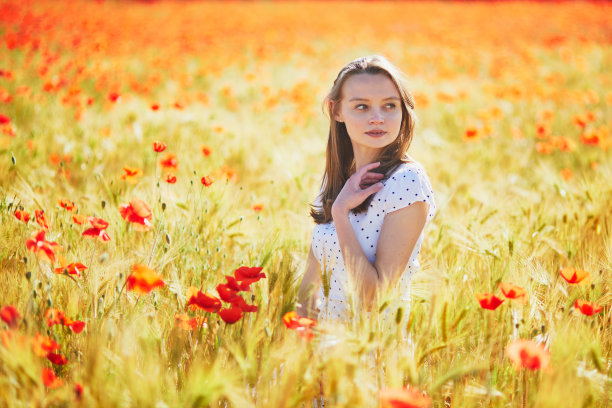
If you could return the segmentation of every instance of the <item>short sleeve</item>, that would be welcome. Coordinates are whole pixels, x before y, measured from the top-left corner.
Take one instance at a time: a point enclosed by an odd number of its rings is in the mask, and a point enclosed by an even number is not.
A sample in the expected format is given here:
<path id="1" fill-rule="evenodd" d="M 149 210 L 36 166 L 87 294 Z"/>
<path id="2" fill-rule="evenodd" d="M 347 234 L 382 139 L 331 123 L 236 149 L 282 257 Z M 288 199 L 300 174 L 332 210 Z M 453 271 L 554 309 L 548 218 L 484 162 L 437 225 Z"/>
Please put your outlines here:
<path id="1" fill-rule="evenodd" d="M 386 194 L 384 200 L 384 207 L 386 214 L 408 206 L 416 202 L 425 202 L 429 205 L 427 222 L 435 216 L 436 208 L 433 190 L 429 179 L 424 169 L 417 167 L 410 167 L 406 166 L 401 168 L 396 171 L 386 180 L 385 185 Z"/>

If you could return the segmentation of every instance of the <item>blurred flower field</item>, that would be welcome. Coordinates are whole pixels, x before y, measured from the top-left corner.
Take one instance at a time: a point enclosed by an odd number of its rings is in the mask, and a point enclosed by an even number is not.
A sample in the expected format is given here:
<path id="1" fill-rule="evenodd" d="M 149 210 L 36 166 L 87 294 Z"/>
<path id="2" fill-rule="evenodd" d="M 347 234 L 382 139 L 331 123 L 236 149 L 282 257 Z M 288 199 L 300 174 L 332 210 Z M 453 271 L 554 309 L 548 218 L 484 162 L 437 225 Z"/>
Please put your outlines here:
<path id="1" fill-rule="evenodd" d="M 606 407 L 612 406 L 612 6 L 605 3 L 567 2 L 179 2 L 0 0 L 0 406 L 207 407 L 308 407 L 323 394 L 326 407 Z M 439 210 L 428 229 L 421 256 L 422 269 L 413 279 L 410 311 L 382 302 L 370 319 L 362 318 L 343 327 L 299 317 L 294 312 L 313 225 L 308 209 L 320 187 L 328 127 L 320 106 L 339 69 L 356 56 L 381 53 L 406 72 L 419 120 L 410 154 L 428 169 Z"/>

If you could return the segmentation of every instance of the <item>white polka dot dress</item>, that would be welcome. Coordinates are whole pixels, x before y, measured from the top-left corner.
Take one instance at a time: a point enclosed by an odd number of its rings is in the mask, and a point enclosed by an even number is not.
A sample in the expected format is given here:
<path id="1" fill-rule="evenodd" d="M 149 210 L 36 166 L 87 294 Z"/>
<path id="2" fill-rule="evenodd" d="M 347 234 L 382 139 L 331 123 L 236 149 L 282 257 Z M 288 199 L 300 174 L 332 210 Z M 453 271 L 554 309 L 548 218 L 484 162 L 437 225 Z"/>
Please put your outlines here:
<path id="1" fill-rule="evenodd" d="M 436 207 L 432 188 L 428 176 L 420 163 L 412 161 L 408 163 L 402 163 L 387 180 L 383 181 L 384 187 L 374 195 L 368 210 L 359 214 L 349 213 L 349 219 L 358 240 L 368 260 L 374 264 L 378 239 L 385 215 L 420 201 L 426 202 L 429 206 L 426 224 L 432 219 L 436 211 Z M 347 320 L 347 293 L 345 289 L 349 283 L 333 220 L 327 224 L 316 224 L 313 231 L 312 240 L 312 248 L 322 270 L 325 265 L 329 286 L 322 284 L 319 293 L 319 320 L 336 319 Z M 398 283 L 401 300 L 406 302 L 409 307 L 410 293 L 410 278 L 419 268 L 418 257 L 425 232 L 422 232 L 416 244 L 403 274 Z M 327 288 L 329 296 L 324 296 Z M 314 205 L 320 204 L 318 199 Z"/>

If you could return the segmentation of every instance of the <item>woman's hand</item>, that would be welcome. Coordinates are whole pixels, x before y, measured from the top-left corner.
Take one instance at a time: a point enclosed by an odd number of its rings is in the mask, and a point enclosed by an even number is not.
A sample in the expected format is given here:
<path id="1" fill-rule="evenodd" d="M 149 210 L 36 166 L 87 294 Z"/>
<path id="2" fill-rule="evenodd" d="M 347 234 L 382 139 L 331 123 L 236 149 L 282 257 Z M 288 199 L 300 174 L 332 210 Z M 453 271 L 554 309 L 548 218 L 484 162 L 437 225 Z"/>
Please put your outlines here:
<path id="1" fill-rule="evenodd" d="M 332 218 L 346 215 L 352 209 L 358 206 L 370 196 L 383 188 L 383 184 L 379 181 L 385 176 L 382 174 L 369 171 L 379 166 L 379 162 L 367 164 L 361 167 L 347 180 L 342 189 L 336 198 L 332 207 Z"/>

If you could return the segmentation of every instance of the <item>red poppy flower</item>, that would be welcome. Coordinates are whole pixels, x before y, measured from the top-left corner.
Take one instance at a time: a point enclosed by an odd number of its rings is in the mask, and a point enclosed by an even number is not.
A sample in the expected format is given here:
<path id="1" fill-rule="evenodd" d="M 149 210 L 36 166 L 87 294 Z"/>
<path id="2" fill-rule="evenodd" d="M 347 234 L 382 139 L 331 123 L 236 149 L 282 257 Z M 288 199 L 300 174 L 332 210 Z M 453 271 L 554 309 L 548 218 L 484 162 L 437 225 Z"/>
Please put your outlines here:
<path id="1" fill-rule="evenodd" d="M 70 319 L 65 315 L 63 311 L 55 308 L 51 308 L 46 311 L 45 315 L 46 323 L 50 327 L 59 324 L 70 328 L 74 333 L 78 334 L 82 332 L 85 326 L 85 322 Z"/>
<path id="2" fill-rule="evenodd" d="M 476 293 L 475 295 L 479 303 L 482 308 L 490 310 L 494 310 L 502 304 L 504 300 L 498 297 L 491 293 Z"/>
<path id="3" fill-rule="evenodd" d="M 432 400 L 421 391 L 414 388 L 385 388 L 380 390 L 378 394 L 381 408 L 427 408 L 432 406 Z"/>
<path id="4" fill-rule="evenodd" d="M 563 168 L 560 172 L 561 175 L 564 180 L 567 181 L 571 180 L 573 177 L 573 173 L 571 169 L 567 168 Z"/>
<path id="5" fill-rule="evenodd" d="M 588 123 L 588 119 L 587 119 L 586 115 L 582 114 L 577 114 L 572 117 L 572 122 L 577 126 L 580 128 L 584 129 L 585 128 L 587 123 Z"/>
<path id="6" fill-rule="evenodd" d="M 93 227 L 97 229 L 104 229 L 108 228 L 109 224 L 108 222 L 100 218 L 93 217 L 89 217 L 88 220 L 92 226 Z"/>
<path id="7" fill-rule="evenodd" d="M 93 227 L 86 230 L 82 233 L 82 236 L 97 238 L 102 242 L 106 242 L 110 241 L 110 237 L 105 231 L 109 224 L 108 222 L 102 219 L 94 217 L 89 217 L 88 220 Z"/>
<path id="8" fill-rule="evenodd" d="M 193 318 L 189 318 L 189 316 L 185 314 L 175 314 L 175 322 L 178 327 L 184 330 L 192 330 L 204 326 L 207 321 L 206 317 L 197 316 Z"/>
<path id="9" fill-rule="evenodd" d="M 577 309 L 583 314 L 588 316 L 592 316 L 602 311 L 603 307 L 593 302 L 589 302 L 585 300 L 581 299 L 577 299 L 574 305 L 575 309 Z"/>
<path id="10" fill-rule="evenodd" d="M 508 282 L 504 283 L 501 283 L 498 285 L 504 296 L 509 299 L 517 300 L 523 302 L 523 303 L 527 301 L 527 292 L 522 288 L 518 286 Z"/>
<path id="11" fill-rule="evenodd" d="M 258 310 L 258 306 L 254 305 L 250 305 L 246 303 L 246 302 L 242 297 L 237 295 L 230 303 L 234 306 L 238 307 L 245 313 L 253 312 L 257 312 Z"/>
<path id="12" fill-rule="evenodd" d="M 551 130 L 549 125 L 545 123 L 539 122 L 541 123 L 536 123 L 536 137 L 540 139 L 546 139 L 549 134 L 550 134 Z"/>
<path id="13" fill-rule="evenodd" d="M 102 242 L 106 242 L 110 241 L 110 237 L 105 230 L 102 230 L 94 228 L 92 228 L 85 230 L 82 234 L 82 236 L 97 238 Z"/>
<path id="14" fill-rule="evenodd" d="M 49 229 L 50 227 L 48 221 L 45 216 L 43 210 L 35 210 L 35 215 L 36 221 L 41 227 L 45 229 Z"/>
<path id="15" fill-rule="evenodd" d="M 258 204 L 253 205 L 252 209 L 256 212 L 261 212 L 263 209 L 263 204 L 260 203 Z"/>
<path id="16" fill-rule="evenodd" d="M 15 307 L 11 305 L 7 305 L 0 309 L 0 316 L 1 320 L 5 322 L 10 328 L 14 328 L 18 325 L 18 321 L 20 316 L 18 311 Z"/>
<path id="17" fill-rule="evenodd" d="M 310 341 L 315 337 L 314 333 L 310 328 L 306 327 L 300 327 L 296 329 L 296 331 L 301 338 L 309 342 Z"/>
<path id="18" fill-rule="evenodd" d="M 232 168 L 226 165 L 223 165 L 223 166 L 215 171 L 214 174 L 217 178 L 224 179 L 230 181 L 237 182 L 238 180 L 238 175 L 236 171 Z"/>
<path id="19" fill-rule="evenodd" d="M 554 149 L 554 145 L 550 143 L 546 142 L 536 142 L 535 147 L 536 151 L 541 154 L 548 154 L 552 153 Z"/>
<path id="20" fill-rule="evenodd" d="M 160 165 L 166 170 L 172 169 L 176 169 L 178 165 L 178 161 L 176 155 L 173 153 L 167 153 L 160 161 Z"/>
<path id="21" fill-rule="evenodd" d="M 235 277 L 230 275 L 226 275 L 225 277 L 227 282 L 228 287 L 236 292 L 243 291 L 250 291 L 250 284 L 246 282 L 238 282 Z"/>
<path id="22" fill-rule="evenodd" d="M 135 184 L 138 180 L 138 176 L 142 175 L 143 173 L 141 169 L 137 168 L 132 168 L 128 166 L 124 166 L 124 174 L 120 176 L 120 180 L 125 180 L 133 184 Z"/>
<path id="23" fill-rule="evenodd" d="M 57 388 L 63 385 L 63 381 L 55 375 L 54 371 L 53 370 L 48 368 L 44 368 L 42 371 L 42 379 L 43 383 L 46 387 L 51 389 L 53 388 Z"/>
<path id="24" fill-rule="evenodd" d="M 6 125 L 11 123 L 11 119 L 7 116 L 3 114 L 0 114 L 0 125 Z"/>
<path id="25" fill-rule="evenodd" d="M 129 204 L 120 204 L 119 211 L 123 219 L 133 224 L 136 230 L 147 231 L 151 229 L 152 225 L 150 221 L 152 218 L 152 212 L 145 202 L 134 197 Z"/>
<path id="26" fill-rule="evenodd" d="M 46 357 L 50 353 L 59 350 L 60 347 L 58 343 L 47 337 L 37 333 L 35 337 L 31 340 L 32 348 L 33 352 L 38 355 L 42 357 Z"/>
<path id="27" fill-rule="evenodd" d="M 581 133 L 580 138 L 581 142 L 586 145 L 590 145 L 595 146 L 599 145 L 605 137 L 605 134 L 601 133 L 594 129 L 591 129 L 591 130 Z"/>
<path id="28" fill-rule="evenodd" d="M 479 134 L 478 129 L 475 127 L 471 126 L 466 129 L 464 135 L 464 141 L 478 140 Z"/>
<path id="29" fill-rule="evenodd" d="M 55 273 L 60 274 L 76 275 L 77 277 L 81 277 L 80 272 L 88 268 L 82 264 L 83 263 L 77 262 L 75 263 L 71 263 L 67 265 L 56 268 L 54 270 Z"/>
<path id="30" fill-rule="evenodd" d="M 561 275 L 569 284 L 579 284 L 586 283 L 590 275 L 588 271 L 571 268 L 564 268 L 559 271 Z"/>
<path id="31" fill-rule="evenodd" d="M 526 368 L 530 370 L 545 369 L 548 365 L 550 358 L 550 354 L 543 345 L 534 342 L 530 340 L 524 340 L 520 339 L 512 342 L 506 347 L 506 355 L 514 364 L 517 369 Z"/>
<path id="32" fill-rule="evenodd" d="M 155 271 L 142 264 L 136 264 L 132 266 L 132 272 L 127 279 L 127 289 L 140 294 L 147 294 L 152 290 L 158 287 L 164 287 L 165 283 Z"/>
<path id="33" fill-rule="evenodd" d="M 77 401 L 80 401 L 82 398 L 84 390 L 82 385 L 78 383 L 75 383 L 74 388 L 75 397 Z"/>
<path id="34" fill-rule="evenodd" d="M 159 141 L 155 141 L 154 143 L 153 141 L 153 149 L 154 151 L 159 153 L 164 151 L 166 148 L 167 147 L 165 143 Z"/>
<path id="35" fill-rule="evenodd" d="M 212 153 L 212 151 L 210 147 L 205 145 L 204 144 L 201 148 L 202 153 L 205 157 L 209 157 Z"/>
<path id="36" fill-rule="evenodd" d="M 152 103 L 150 107 L 152 111 L 158 111 L 160 109 L 160 105 L 157 103 Z"/>
<path id="37" fill-rule="evenodd" d="M 27 224 L 29 222 L 30 218 L 30 214 L 27 212 L 19 210 L 16 210 L 14 214 L 17 219 Z"/>
<path id="38" fill-rule="evenodd" d="M 72 211 L 74 208 L 74 202 L 69 201 L 71 200 L 64 199 L 58 200 L 58 202 L 60 206 L 68 211 Z"/>
<path id="39" fill-rule="evenodd" d="M 165 181 L 170 184 L 175 184 L 177 180 L 176 176 L 170 173 L 166 175 Z"/>
<path id="40" fill-rule="evenodd" d="M 239 307 L 232 305 L 231 308 L 219 309 L 218 313 L 224 322 L 231 324 L 235 323 L 242 318 L 243 312 Z"/>
<path id="41" fill-rule="evenodd" d="M 74 214 L 72 218 L 74 223 L 81 225 L 82 225 L 87 222 L 89 217 L 79 214 Z"/>
<path id="42" fill-rule="evenodd" d="M 42 258 L 52 263 L 56 262 L 55 261 L 55 251 L 61 250 L 62 248 L 60 245 L 54 242 L 50 242 L 45 240 L 45 230 L 43 229 L 30 238 L 26 240 L 26 245 L 27 249 L 35 253 Z"/>
<path id="43" fill-rule="evenodd" d="M 86 324 L 82 321 L 73 321 L 68 325 L 67 325 L 71 330 L 73 332 L 77 334 L 81 333 L 84 329 Z"/>
<path id="44" fill-rule="evenodd" d="M 45 313 L 45 317 L 47 326 L 51 327 L 57 324 L 63 324 L 65 317 L 64 313 L 60 310 L 55 308 L 49 308 Z"/>
<path id="45" fill-rule="evenodd" d="M 54 353 L 50 353 L 46 356 L 48 360 L 55 365 L 64 365 L 68 364 L 68 360 L 63 355 Z"/>
<path id="46" fill-rule="evenodd" d="M 187 292 L 188 301 L 188 305 L 192 306 L 192 309 L 200 308 L 208 312 L 217 312 L 221 308 L 222 304 L 220 300 L 214 296 L 209 294 L 205 294 L 200 291 L 194 287 L 190 287 Z"/>
<path id="47" fill-rule="evenodd" d="M 258 281 L 263 278 L 267 278 L 265 274 L 260 271 L 264 268 L 262 267 L 251 267 L 243 266 L 235 270 L 234 275 L 237 281 L 244 282 L 250 284 Z"/>
<path id="48" fill-rule="evenodd" d="M 237 292 L 230 288 L 229 287 L 228 285 L 224 284 L 219 284 L 216 288 L 220 298 L 224 301 L 230 303 L 235 300 L 236 297 L 238 297 Z"/>
<path id="49" fill-rule="evenodd" d="M 286 313 L 283 317 L 283 322 L 288 329 L 296 329 L 301 327 L 304 328 L 309 328 L 313 327 L 317 324 L 316 320 L 311 319 L 304 317 L 299 316 L 295 311 L 291 311 Z"/>
<path id="50" fill-rule="evenodd" d="M 201 178 L 201 182 L 204 186 L 208 187 L 214 183 L 214 179 L 212 176 L 208 175 Z"/>
<path id="51" fill-rule="evenodd" d="M 121 96 L 119 93 L 115 92 L 112 92 L 108 94 L 108 98 L 111 102 L 115 103 L 119 100 Z"/>

